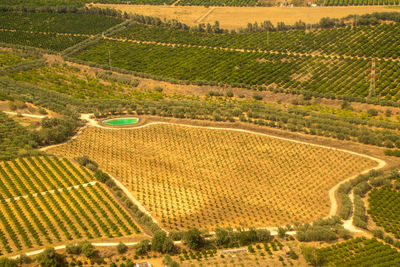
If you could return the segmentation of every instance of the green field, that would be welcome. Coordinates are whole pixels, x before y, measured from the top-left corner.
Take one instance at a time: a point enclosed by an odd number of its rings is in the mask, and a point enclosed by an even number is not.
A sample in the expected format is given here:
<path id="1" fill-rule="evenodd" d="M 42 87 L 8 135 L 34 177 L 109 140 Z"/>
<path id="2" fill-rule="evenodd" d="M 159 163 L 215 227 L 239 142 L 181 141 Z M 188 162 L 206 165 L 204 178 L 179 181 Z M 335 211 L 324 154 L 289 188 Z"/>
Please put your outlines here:
<path id="1" fill-rule="evenodd" d="M 67 13 L 36 13 L 4 12 L 0 12 L 0 21 L 1 25 L 0 34 L 0 42 L 35 47 L 57 51 L 61 51 L 86 39 L 92 35 L 100 33 L 113 26 L 122 22 L 122 19 L 112 17 L 89 14 Z"/>
<path id="2" fill-rule="evenodd" d="M 150 26 L 136 23 L 115 35 L 116 38 L 124 38 L 145 41 L 154 41 L 158 42 L 171 43 L 242 49 L 285 52 L 293 52 L 305 54 L 318 53 L 341 56 L 344 55 L 348 56 L 397 58 L 400 57 L 400 27 L 398 23 L 393 23 L 373 25 L 367 25 L 355 27 L 343 27 L 327 29 L 317 29 L 310 31 L 301 30 L 279 31 L 272 29 L 268 32 L 260 26 L 256 31 L 260 32 L 219 33 L 219 34 L 203 32 L 173 29 L 165 27 Z M 267 25 L 267 27 L 272 27 L 272 25 Z"/>
<path id="3" fill-rule="evenodd" d="M 398 250 L 387 244 L 385 244 L 374 239 L 357 238 L 320 249 L 323 259 L 323 266 L 398 266 L 400 263 L 400 254 Z"/>
<path id="4" fill-rule="evenodd" d="M 13 65 L 26 61 L 32 60 L 32 58 L 20 56 L 20 55 L 15 54 L 7 52 L 0 52 L 0 69 L 4 68 L 5 67 Z"/>
<path id="5" fill-rule="evenodd" d="M 400 205 L 400 191 L 387 188 L 381 188 L 372 190 L 369 196 L 369 208 L 368 212 L 372 219 L 377 225 L 382 227 L 387 232 L 393 233 L 396 238 L 400 240 L 400 210 L 398 209 Z"/>
<path id="6" fill-rule="evenodd" d="M 369 90 L 368 76 L 370 72 L 370 60 L 347 58 L 328 58 L 320 56 L 304 56 L 268 53 L 229 51 L 224 51 L 217 49 L 193 47 L 174 47 L 151 44 L 141 44 L 126 42 L 106 40 L 73 56 L 79 59 L 93 62 L 103 65 L 107 65 L 109 61 L 108 54 L 103 52 L 110 50 L 113 66 L 141 73 L 147 73 L 159 77 L 190 81 L 203 81 L 227 84 L 235 86 L 245 85 L 249 86 L 256 85 L 263 85 L 273 88 L 277 87 L 292 90 L 299 90 L 323 93 L 333 93 L 339 95 L 348 95 L 362 97 L 368 96 Z M 394 61 L 379 61 L 379 82 L 376 89 L 376 94 L 386 100 L 397 101 L 400 97 L 400 85 L 397 81 L 400 75 L 400 66 Z"/>

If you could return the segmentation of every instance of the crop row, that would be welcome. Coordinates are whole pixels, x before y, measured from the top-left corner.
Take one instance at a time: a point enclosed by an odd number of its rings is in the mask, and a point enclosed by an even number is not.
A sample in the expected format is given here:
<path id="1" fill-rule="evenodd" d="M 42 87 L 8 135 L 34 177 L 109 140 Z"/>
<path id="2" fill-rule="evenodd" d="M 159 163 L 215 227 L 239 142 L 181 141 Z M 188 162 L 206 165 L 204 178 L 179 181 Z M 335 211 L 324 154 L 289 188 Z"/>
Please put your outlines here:
<path id="1" fill-rule="evenodd" d="M 369 5 L 399 5 L 400 3 L 400 1 L 398 0 L 325 0 L 324 5 L 327 6 L 350 6 Z"/>
<path id="2" fill-rule="evenodd" d="M 47 32 L 52 33 L 68 33 L 75 34 L 73 33 L 86 34 L 98 34 L 113 26 L 122 22 L 122 19 L 113 17 L 90 14 L 64 13 L 41 13 L 19 12 L 0 12 L 0 24 L 2 29 L 22 31 Z"/>
<path id="3" fill-rule="evenodd" d="M 81 52 L 74 55 L 77 59 L 93 62 L 107 66 L 109 62 L 109 55 L 103 52 L 109 50 L 113 66 L 118 68 L 131 70 L 141 73 L 147 73 L 159 77 L 190 81 L 197 81 L 218 82 L 235 86 L 248 85 L 263 85 L 288 89 L 304 90 L 322 93 L 327 92 L 342 95 L 348 95 L 364 97 L 368 95 L 369 85 L 370 61 L 362 59 L 334 59 L 316 56 L 306 56 L 251 52 L 230 51 L 209 48 L 189 47 L 174 47 L 152 44 L 140 44 L 128 42 L 106 40 Z M 376 93 L 378 97 L 397 101 L 400 97 L 400 85 L 398 81 L 400 77 L 400 65 L 393 61 L 379 61 L 376 88 Z"/>
<path id="4" fill-rule="evenodd" d="M 0 242 L 7 253 L 28 248 L 38 247 L 66 240 L 88 239 L 102 237 L 110 237 L 129 235 L 139 231 L 132 219 L 110 194 L 104 186 L 98 183 L 84 185 L 80 184 L 94 178 L 88 172 L 81 169 L 65 159 L 42 157 L 21 158 L 8 162 L 4 162 L 0 169 L 2 181 L 0 189 L 3 194 L 9 198 L 0 200 Z M 65 189 L 67 185 L 81 185 L 76 188 Z M 28 194 L 24 197 L 16 197 L 11 193 L 22 194 Z M 47 189 L 57 189 L 51 192 Z"/>
<path id="5" fill-rule="evenodd" d="M 61 51 L 82 41 L 86 39 L 86 37 L 77 36 L 59 35 L 55 33 L 43 34 L 23 32 L 0 31 L 0 42 L 4 43 L 35 47 L 55 51 Z"/>
<path id="6" fill-rule="evenodd" d="M 78 184 L 83 184 L 89 182 L 89 177 L 80 175 L 81 171 L 75 170 L 76 172 L 72 171 L 70 163 L 68 160 L 60 160 L 56 158 L 44 156 L 46 157 L 35 157 L 21 158 L 7 162 L 5 161 L 0 163 L 0 199 L 4 199 L 47 191 L 60 188 L 69 187 Z M 54 173 L 57 175 L 51 179 L 45 173 Z"/>
<path id="7" fill-rule="evenodd" d="M 206 0 L 208 1 L 202 0 L 182 0 L 177 3 L 177 5 L 186 6 L 253 6 L 257 5 L 258 1 L 259 0 L 210 0 L 212 1 Z"/>
<path id="8" fill-rule="evenodd" d="M 383 187 L 385 188 L 376 189 L 376 188 L 372 190 L 369 196 L 369 208 L 368 212 L 376 224 L 384 228 L 386 232 L 390 232 L 394 234 L 397 239 L 400 239 L 400 212 L 399 208 L 400 204 L 400 191 Z"/>
<path id="9" fill-rule="evenodd" d="M 327 247 L 319 249 L 325 266 L 400 266 L 400 253 L 394 248 L 387 244 L 383 244 L 375 239 L 367 239 L 359 237 L 359 238 L 354 239 Z"/>
<path id="10" fill-rule="evenodd" d="M 271 51 L 305 53 L 317 53 L 366 57 L 375 57 L 396 58 L 400 57 L 400 23 L 391 23 L 372 26 L 343 27 L 328 29 L 322 29 L 311 31 L 298 30 L 265 32 L 231 33 L 210 33 L 186 30 L 180 30 L 163 27 L 151 26 L 140 24 L 133 24 L 128 28 L 116 34 L 116 38 L 125 38 L 144 41 L 150 41 L 218 47 Z"/>

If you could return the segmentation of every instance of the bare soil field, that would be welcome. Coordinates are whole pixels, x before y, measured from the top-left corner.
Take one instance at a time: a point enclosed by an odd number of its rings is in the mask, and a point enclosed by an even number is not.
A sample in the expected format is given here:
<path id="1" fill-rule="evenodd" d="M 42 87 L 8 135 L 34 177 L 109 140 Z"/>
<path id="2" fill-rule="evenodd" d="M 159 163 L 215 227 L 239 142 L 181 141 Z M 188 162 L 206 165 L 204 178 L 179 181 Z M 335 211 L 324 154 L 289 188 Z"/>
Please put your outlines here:
<path id="1" fill-rule="evenodd" d="M 353 14 L 365 14 L 375 12 L 394 12 L 400 10 L 390 8 L 383 6 L 362 6 L 340 7 L 215 7 L 187 6 L 161 6 L 139 5 L 109 4 L 94 4 L 94 6 L 101 7 L 109 7 L 130 13 L 135 13 L 169 19 L 176 19 L 191 26 L 201 23 L 209 23 L 213 24 L 215 21 L 219 21 L 222 28 L 231 29 L 237 29 L 243 27 L 247 27 L 247 23 L 261 22 L 269 20 L 274 24 L 281 22 L 288 24 L 294 24 L 296 21 L 301 20 L 307 23 L 317 23 L 322 17 L 341 18 Z"/>
<path id="2" fill-rule="evenodd" d="M 99 163 L 100 167 L 121 181 L 164 228 L 168 230 L 194 228 L 211 229 L 217 226 L 247 227 L 252 226 L 260 227 L 281 225 L 296 222 L 307 222 L 327 215 L 330 209 L 329 190 L 340 181 L 377 165 L 375 161 L 345 152 L 248 133 L 170 125 L 149 125 L 136 129 L 105 129 L 89 127 L 73 141 L 50 149 L 50 153 L 66 156 L 72 158 L 85 155 Z"/>

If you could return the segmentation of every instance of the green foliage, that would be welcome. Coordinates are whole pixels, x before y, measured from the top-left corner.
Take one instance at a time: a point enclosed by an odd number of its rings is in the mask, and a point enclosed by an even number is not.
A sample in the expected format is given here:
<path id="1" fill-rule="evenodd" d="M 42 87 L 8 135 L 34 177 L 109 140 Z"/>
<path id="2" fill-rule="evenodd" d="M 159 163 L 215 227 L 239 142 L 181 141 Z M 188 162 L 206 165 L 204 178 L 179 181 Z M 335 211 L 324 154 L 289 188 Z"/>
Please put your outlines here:
<path id="1" fill-rule="evenodd" d="M 144 255 L 151 249 L 150 242 L 149 240 L 141 240 L 136 246 L 135 245 L 136 253 L 138 255 Z"/>
<path id="2" fill-rule="evenodd" d="M 80 245 L 82 253 L 88 258 L 93 258 L 97 255 L 98 251 L 96 251 L 93 245 L 88 241 L 85 241 L 80 244 Z"/>
<path id="3" fill-rule="evenodd" d="M 27 60 L 30 60 L 30 58 L 25 58 L 21 56 L 12 53 L 4 52 L 0 52 L 0 69 L 1 69 L 8 66 L 17 64 Z"/>
<path id="4" fill-rule="evenodd" d="M 318 252 L 322 254 L 322 257 L 326 266 L 393 266 L 398 266 L 400 262 L 400 253 L 389 245 L 381 243 L 374 238 L 372 239 L 367 239 L 363 237 L 361 238 L 351 239 L 351 240 L 330 246 L 319 249 Z"/>
<path id="5" fill-rule="evenodd" d="M 259 2 L 259 0 L 213 0 L 209 1 L 199 0 L 182 0 L 177 3 L 177 5 L 184 6 L 256 6 Z"/>
<path id="6" fill-rule="evenodd" d="M 80 255 L 82 253 L 82 249 L 80 244 L 68 244 L 66 247 L 66 252 L 69 254 L 76 255 Z"/>
<path id="7" fill-rule="evenodd" d="M 394 190 L 390 188 L 383 187 L 378 189 L 375 188 L 370 192 L 368 202 L 369 200 L 369 208 L 368 212 L 371 217 L 376 224 L 384 228 L 386 232 L 390 232 L 394 234 L 397 239 L 400 239 L 400 209 L 398 208 L 400 205 L 400 193 L 398 190 Z"/>
<path id="8" fill-rule="evenodd" d="M 302 252 L 303 256 L 304 256 L 305 260 L 313 266 L 321 266 L 324 264 L 325 260 L 325 258 L 322 252 L 314 247 L 303 247 L 301 248 Z"/>
<path id="9" fill-rule="evenodd" d="M 319 219 L 311 224 L 305 223 L 307 224 L 299 225 L 297 227 L 297 232 L 296 237 L 300 242 L 321 241 L 332 241 L 338 239 L 338 230 L 341 230 L 342 235 L 345 235 L 345 230 L 341 224 L 340 218 L 336 216 L 325 219 Z"/>
<path id="10" fill-rule="evenodd" d="M 118 253 L 122 254 L 126 252 L 128 249 L 128 248 L 124 243 L 120 242 L 117 247 L 117 249 Z"/>
<path id="11" fill-rule="evenodd" d="M 36 13 L 24 12 L 0 12 L 0 22 L 3 29 L 7 29 L 21 31 L 48 32 L 53 33 L 89 34 L 98 34 L 113 26 L 122 22 L 121 18 L 91 14 L 79 13 L 54 13 L 40 12 Z"/>
<path id="12" fill-rule="evenodd" d="M 64 266 L 68 266 L 64 256 L 60 254 L 56 253 L 57 252 L 53 249 L 55 248 L 46 248 L 44 252 L 40 254 L 37 258 L 37 262 L 38 262 L 40 266 L 45 267 L 49 267 L 60 266 L 60 267 Z"/>
<path id="13" fill-rule="evenodd" d="M 189 230 L 184 234 L 183 239 L 184 244 L 191 249 L 197 250 L 200 249 L 204 246 L 205 242 L 205 240 L 203 236 L 202 238 L 200 231 L 197 229 L 194 228 Z"/>
<path id="14" fill-rule="evenodd" d="M 150 97 L 159 98 L 163 96 L 160 93 L 148 92 L 136 88 L 138 84 L 137 80 L 109 74 L 98 74 L 94 76 L 82 71 L 78 68 L 70 67 L 66 65 L 55 65 L 22 71 L 10 73 L 7 75 L 16 81 L 25 82 L 39 86 L 46 89 L 51 90 L 70 95 L 76 98 L 85 99 L 122 99 L 137 98 Z"/>
<path id="15" fill-rule="evenodd" d="M 385 1 L 383 0 L 372 1 L 368 0 L 356 0 L 352 1 L 348 0 L 324 0 L 324 5 L 327 6 L 349 6 L 353 5 L 355 6 L 359 6 L 366 5 L 364 6 L 375 5 L 399 5 L 400 3 L 398 0 Z"/>
<path id="16" fill-rule="evenodd" d="M 5 160 L 13 158 L 17 156 L 25 151 L 29 152 L 38 145 L 33 134 L 26 128 L 22 126 L 4 113 L 0 111 L 0 160 Z"/>
<path id="17" fill-rule="evenodd" d="M 61 51 L 82 41 L 89 37 L 89 35 L 97 34 L 123 21 L 119 18 L 90 14 L 68 13 L 46 13 L 40 12 L 36 13 L 22 12 L 0 12 L 0 21 L 3 30 L 0 33 L 0 42 L 36 47 L 56 51 Z"/>
<path id="18" fill-rule="evenodd" d="M 136 74 L 155 79 L 170 79 L 199 84 L 228 84 L 234 86 L 275 86 L 287 90 L 297 90 L 331 94 L 348 94 L 353 96 L 364 97 L 368 96 L 369 84 L 362 73 L 369 70 L 371 64 L 368 60 L 349 58 L 344 59 L 290 55 L 266 53 L 218 50 L 211 48 L 187 47 L 174 47 L 151 44 L 141 44 L 111 40 L 106 40 L 79 53 L 72 55 L 77 59 L 96 63 L 104 67 L 108 65 L 108 54 L 103 52 L 110 50 L 113 66 L 132 71 Z M 393 61 L 382 61 L 380 65 L 382 78 L 388 83 L 379 83 L 376 94 L 383 92 L 381 97 L 389 96 L 387 100 L 392 99 L 390 95 L 396 95 L 400 85 L 396 82 L 397 72 L 400 67 Z M 330 69 L 334 64 L 337 71 L 333 72 Z M 311 76 L 305 80 L 297 77 Z M 398 97 L 393 97 L 396 102 Z"/>
<path id="19" fill-rule="evenodd" d="M 0 260 L 0 266 L 3 267 L 17 267 L 18 265 L 18 264 L 17 260 L 10 259 L 6 257 L 1 257 Z"/>
<path id="20" fill-rule="evenodd" d="M 400 157 L 400 150 L 396 149 L 392 149 L 394 150 L 384 150 L 384 154 L 388 156 L 391 156 Z"/>
<path id="21" fill-rule="evenodd" d="M 178 267 L 180 266 L 177 262 L 172 259 L 170 255 L 167 254 L 167 256 L 166 254 L 162 262 L 167 266 L 170 267 Z"/>

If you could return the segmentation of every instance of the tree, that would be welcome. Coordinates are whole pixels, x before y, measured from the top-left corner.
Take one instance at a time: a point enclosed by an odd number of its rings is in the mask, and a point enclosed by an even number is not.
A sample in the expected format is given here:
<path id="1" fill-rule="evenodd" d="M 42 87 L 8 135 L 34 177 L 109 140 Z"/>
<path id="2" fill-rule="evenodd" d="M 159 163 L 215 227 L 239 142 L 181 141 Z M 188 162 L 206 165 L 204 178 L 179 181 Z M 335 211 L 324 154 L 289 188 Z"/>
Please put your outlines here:
<path id="1" fill-rule="evenodd" d="M 286 233 L 286 228 L 284 227 L 278 227 L 278 236 L 281 238 L 285 237 Z"/>
<path id="2" fill-rule="evenodd" d="M 230 233 L 226 230 L 222 228 L 216 228 L 215 233 L 216 231 L 216 244 L 218 245 L 222 245 L 222 246 L 226 245 L 230 243 L 231 239 Z"/>
<path id="3" fill-rule="evenodd" d="M 167 237 L 165 232 L 161 230 L 159 230 L 155 232 L 151 242 L 151 249 L 154 251 L 162 252 L 163 245 L 166 238 Z"/>
<path id="4" fill-rule="evenodd" d="M 191 249 L 197 250 L 204 246 L 205 241 L 201 234 L 199 230 L 195 228 L 189 230 L 184 234 L 183 239 L 184 243 Z"/>
<path id="5" fill-rule="evenodd" d="M 88 258 L 94 258 L 96 256 L 97 252 L 94 248 L 94 247 L 89 241 L 85 241 L 80 244 L 81 246 L 82 253 Z"/>
<path id="6" fill-rule="evenodd" d="M 302 247 L 301 249 L 304 256 L 307 262 L 316 267 L 318 266 L 322 266 L 324 262 L 324 257 L 322 253 L 317 249 L 314 247 Z"/>
<path id="7" fill-rule="evenodd" d="M 68 265 L 63 255 L 57 254 L 54 248 L 46 248 L 44 252 L 40 254 L 37 258 L 37 262 L 38 262 L 40 266 L 45 267 L 49 267 L 60 266 L 60 267 L 64 266 L 68 266 Z"/>
<path id="8" fill-rule="evenodd" d="M 150 247 L 150 241 L 148 240 L 142 240 L 135 246 L 136 252 L 136 254 L 140 255 L 144 255 L 145 254 L 149 251 Z"/>
<path id="9" fill-rule="evenodd" d="M 120 242 L 117 247 L 117 249 L 118 253 L 122 254 L 126 252 L 128 249 L 128 248 L 124 243 Z"/>
<path id="10" fill-rule="evenodd" d="M 79 255 L 81 254 L 82 250 L 81 251 L 81 246 L 76 244 L 69 244 L 66 246 L 66 250 L 68 254 Z"/>
<path id="11" fill-rule="evenodd" d="M 167 254 L 167 256 L 166 254 L 162 262 L 167 266 L 170 267 L 179 267 L 179 264 L 170 257 L 171 256 Z"/>
<path id="12" fill-rule="evenodd" d="M 164 241 L 162 248 L 162 252 L 165 253 L 170 253 L 174 251 L 175 245 L 174 247 L 174 242 L 169 238 L 167 237 Z"/>

